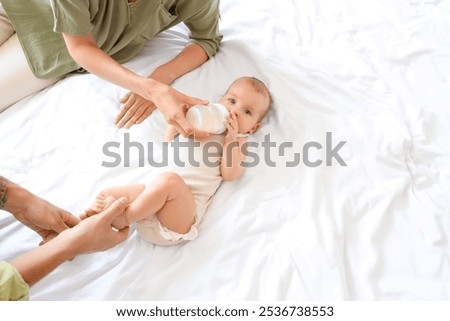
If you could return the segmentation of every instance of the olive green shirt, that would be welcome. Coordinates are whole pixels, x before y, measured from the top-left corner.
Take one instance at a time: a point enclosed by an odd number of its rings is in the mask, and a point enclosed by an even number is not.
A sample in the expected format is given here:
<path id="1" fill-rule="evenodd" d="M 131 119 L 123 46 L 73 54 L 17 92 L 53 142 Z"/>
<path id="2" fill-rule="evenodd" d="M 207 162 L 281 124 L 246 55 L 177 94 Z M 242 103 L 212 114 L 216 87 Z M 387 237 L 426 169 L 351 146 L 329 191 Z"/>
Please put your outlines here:
<path id="1" fill-rule="evenodd" d="M 31 69 L 38 78 L 52 78 L 64 75 L 81 67 L 70 57 L 61 33 L 77 36 L 84 36 L 92 34 L 101 49 L 120 63 L 127 62 L 139 52 L 148 40 L 157 34 L 183 21 L 190 31 L 189 37 L 191 41 L 201 46 L 210 58 L 217 52 L 222 37 L 219 32 L 219 8 L 217 0 L 140 0 L 130 3 L 126 0 L 0 0 L 17 34 Z"/>
<path id="2" fill-rule="evenodd" d="M 15 267 L 8 263 L 4 261 L 0 261 L 0 301 L 7 301 L 28 300 L 29 291 L 29 287 L 27 283 L 23 279 Z"/>

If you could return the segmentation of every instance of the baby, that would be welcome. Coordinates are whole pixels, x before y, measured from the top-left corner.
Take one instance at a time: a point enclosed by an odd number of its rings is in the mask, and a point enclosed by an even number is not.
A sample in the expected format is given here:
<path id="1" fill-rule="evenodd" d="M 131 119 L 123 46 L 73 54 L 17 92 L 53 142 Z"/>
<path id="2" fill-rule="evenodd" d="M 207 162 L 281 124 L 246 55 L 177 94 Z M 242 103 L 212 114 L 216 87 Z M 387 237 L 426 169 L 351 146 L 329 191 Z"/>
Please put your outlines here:
<path id="1" fill-rule="evenodd" d="M 124 213 L 113 222 L 113 226 L 119 230 L 134 223 L 140 236 L 150 242 L 160 245 L 173 245 L 183 243 L 196 238 L 198 234 L 198 226 L 211 200 L 222 180 L 232 181 L 242 175 L 244 169 L 242 164 L 245 159 L 245 145 L 248 134 L 252 134 L 260 127 L 260 123 L 272 104 L 270 94 L 264 83 L 254 77 L 242 77 L 234 81 L 219 102 L 228 109 L 229 115 L 226 120 L 226 130 L 224 134 L 218 135 L 210 135 L 206 140 L 198 142 L 182 137 L 173 126 L 169 126 L 166 132 L 166 140 L 173 142 L 169 146 L 178 146 L 177 150 L 169 148 L 169 166 L 156 170 L 148 185 L 138 184 L 107 188 L 100 193 L 90 208 L 85 211 L 84 217 L 90 216 L 100 212 L 107 207 L 116 199 L 124 195 L 129 199 L 130 204 Z M 178 145 L 173 141 L 176 136 Z"/>

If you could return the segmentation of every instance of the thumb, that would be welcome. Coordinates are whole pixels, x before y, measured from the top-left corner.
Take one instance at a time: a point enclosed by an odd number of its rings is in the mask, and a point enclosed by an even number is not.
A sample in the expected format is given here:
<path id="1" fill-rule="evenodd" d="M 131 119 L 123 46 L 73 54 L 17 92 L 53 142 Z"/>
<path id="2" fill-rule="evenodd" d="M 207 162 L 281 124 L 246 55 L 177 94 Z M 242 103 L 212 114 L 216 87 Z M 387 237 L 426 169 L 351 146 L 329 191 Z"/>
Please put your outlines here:
<path id="1" fill-rule="evenodd" d="M 63 210 L 60 210 L 58 219 L 56 221 L 52 228 L 56 233 L 60 233 L 66 229 L 73 227 L 79 223 L 80 219 L 77 217 Z"/>
<path id="2" fill-rule="evenodd" d="M 186 103 L 189 107 L 189 108 L 194 105 L 208 105 L 209 102 L 206 100 L 201 99 L 193 97 L 188 97 Z"/>
<path id="3" fill-rule="evenodd" d="M 127 198 L 125 197 L 121 197 L 113 202 L 106 210 L 101 213 L 104 217 L 106 219 L 111 222 L 125 210 L 129 203 Z"/>
<path id="4" fill-rule="evenodd" d="M 65 223 L 69 228 L 73 227 L 79 223 L 81 219 L 69 213 L 67 213 L 67 214 L 63 219 Z"/>

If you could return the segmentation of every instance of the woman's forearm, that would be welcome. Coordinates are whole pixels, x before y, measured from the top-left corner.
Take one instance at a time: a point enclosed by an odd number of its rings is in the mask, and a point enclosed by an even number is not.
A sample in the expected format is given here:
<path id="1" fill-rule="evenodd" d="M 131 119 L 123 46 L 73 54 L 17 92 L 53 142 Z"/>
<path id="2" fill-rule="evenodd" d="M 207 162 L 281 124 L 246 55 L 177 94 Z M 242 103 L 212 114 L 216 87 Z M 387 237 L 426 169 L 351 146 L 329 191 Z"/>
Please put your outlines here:
<path id="1" fill-rule="evenodd" d="M 163 82 L 159 79 L 142 77 L 122 66 L 100 49 L 99 49 L 92 36 L 87 36 L 77 37 L 63 34 L 66 45 L 73 59 L 84 68 L 94 74 L 110 82 L 127 89 L 147 100 L 152 102 L 159 108 L 169 124 L 176 126 L 179 132 L 185 137 L 194 134 L 198 137 L 205 137 L 206 133 L 192 127 L 185 118 L 185 110 L 190 106 L 197 104 L 206 104 L 206 101 L 187 96 L 167 85 L 176 77 L 190 70 L 205 61 L 198 53 L 198 46 L 189 46 L 166 66 L 162 70 L 167 72 L 166 81 Z M 191 56 L 193 61 L 188 62 Z M 185 61 L 186 66 L 182 65 Z"/>
<path id="2" fill-rule="evenodd" d="M 73 249 L 77 244 L 65 241 L 59 243 L 51 242 L 21 256 L 13 260 L 11 263 L 18 271 L 26 282 L 31 286 L 52 271 L 59 265 L 75 256 Z M 9 181 L 0 175 L 0 183 L 1 189 L 0 194 L 0 198 L 4 200 L 3 209 L 10 212 L 15 216 L 18 212 L 22 212 L 30 205 L 32 198 L 32 194 L 18 185 Z"/>
<path id="3" fill-rule="evenodd" d="M 99 48 L 96 43 L 94 38 L 90 36 L 77 37 L 63 34 L 69 52 L 74 60 L 85 69 L 103 79 L 134 92 L 135 92 L 144 97 L 151 100 L 152 93 L 152 89 L 154 86 L 158 86 L 158 83 L 152 79 L 144 78 L 124 67 Z"/>
<path id="4" fill-rule="evenodd" d="M 174 58 L 168 62 L 158 67 L 150 76 L 152 78 L 166 84 L 170 84 L 178 78 L 187 73 L 197 68 L 207 61 L 208 57 L 206 53 L 203 48 L 196 44 L 190 43 Z"/>
<path id="5" fill-rule="evenodd" d="M 81 66 L 88 71 L 108 81 L 138 94 L 150 100 L 152 93 L 151 87 L 158 86 L 158 82 L 166 84 L 170 84 L 181 76 L 197 68 L 209 59 L 203 48 L 196 44 L 189 44 L 174 58 L 168 62 L 158 67 L 152 74 L 148 80 L 144 78 L 124 67 L 99 48 L 91 35 L 82 37 L 74 36 L 63 34 L 69 52 L 74 60 Z"/>
<path id="6" fill-rule="evenodd" d="M 51 241 L 43 245 L 14 259 L 10 262 L 17 270 L 28 285 L 31 286 L 49 274 L 58 266 L 74 257 L 78 254 L 75 249 L 76 243 L 71 243 L 67 241 L 63 242 Z"/>
<path id="7" fill-rule="evenodd" d="M 128 204 L 128 199 L 121 197 L 108 207 L 105 211 L 87 218 L 75 226 L 60 233 L 52 240 L 33 250 L 18 257 L 10 262 L 18 270 L 25 282 L 31 286 L 43 278 L 64 262 L 70 260 L 78 255 L 86 253 L 101 251 L 111 248 L 124 241 L 128 237 L 129 228 L 127 227 L 119 231 L 113 230 L 111 226 L 113 221 L 122 216 Z"/>

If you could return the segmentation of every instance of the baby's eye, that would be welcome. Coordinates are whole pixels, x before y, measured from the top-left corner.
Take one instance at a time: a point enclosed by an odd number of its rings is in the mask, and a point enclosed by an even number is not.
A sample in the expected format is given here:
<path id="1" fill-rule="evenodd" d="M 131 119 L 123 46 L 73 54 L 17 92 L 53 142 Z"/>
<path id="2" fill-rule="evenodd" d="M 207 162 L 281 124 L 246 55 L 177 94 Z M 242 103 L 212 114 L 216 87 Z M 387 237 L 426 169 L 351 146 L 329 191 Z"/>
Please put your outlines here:
<path id="1" fill-rule="evenodd" d="M 236 102 L 234 98 L 228 98 L 228 100 L 231 104 L 235 104 Z"/>
<path id="2" fill-rule="evenodd" d="M 245 111 L 245 115 L 246 114 L 251 116 L 252 114 L 252 112 L 248 109 L 246 109 Z"/>

